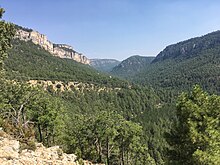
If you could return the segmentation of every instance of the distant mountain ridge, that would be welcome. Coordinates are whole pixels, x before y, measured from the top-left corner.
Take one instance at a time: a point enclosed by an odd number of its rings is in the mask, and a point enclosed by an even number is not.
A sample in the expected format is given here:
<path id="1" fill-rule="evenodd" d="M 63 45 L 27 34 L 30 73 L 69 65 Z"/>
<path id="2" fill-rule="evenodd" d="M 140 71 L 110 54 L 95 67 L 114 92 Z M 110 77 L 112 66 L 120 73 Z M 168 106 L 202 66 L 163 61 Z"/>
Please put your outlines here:
<path id="1" fill-rule="evenodd" d="M 90 62 L 91 66 L 92 66 L 96 69 L 103 72 L 109 72 L 116 66 L 120 63 L 120 61 L 113 59 L 90 59 L 91 63 Z"/>
<path id="2" fill-rule="evenodd" d="M 150 85 L 157 90 L 163 90 L 168 96 L 165 96 L 165 99 L 170 97 L 170 96 L 175 97 L 178 93 L 184 91 L 189 90 L 194 86 L 192 85 L 198 84 L 202 87 L 207 91 L 213 93 L 220 94 L 220 80 L 219 82 L 220 74 L 220 31 L 215 31 L 217 32 L 210 33 L 203 36 L 194 38 L 184 41 L 168 46 L 156 56 L 152 63 L 139 73 L 132 77 L 132 80 L 139 83 L 144 84 Z"/>
<path id="3" fill-rule="evenodd" d="M 62 58 L 66 58 L 71 59 L 84 64 L 90 64 L 90 60 L 85 56 L 78 52 L 73 49 L 73 47 L 66 44 L 57 44 L 53 43 L 47 39 L 47 36 L 38 32 L 34 30 L 21 27 L 22 26 L 15 25 L 17 32 L 16 30 L 16 34 L 15 38 L 19 38 L 20 40 L 27 41 L 32 41 L 34 44 L 39 45 L 47 51 L 53 55 Z"/>
<path id="4" fill-rule="evenodd" d="M 163 61 L 167 59 L 175 59 L 179 58 L 184 59 L 197 56 L 199 52 L 200 52 L 207 49 L 215 48 L 216 46 L 220 46 L 220 31 L 214 31 L 216 32 L 209 33 L 203 36 L 199 37 L 192 38 L 172 45 L 167 46 L 164 50 L 159 53 L 153 61 L 152 63 L 158 62 L 159 61 Z"/>
<path id="5" fill-rule="evenodd" d="M 121 77 L 123 77 L 125 78 L 133 76 L 138 73 L 142 71 L 145 67 L 151 63 L 155 57 L 150 57 L 152 56 L 147 57 L 143 56 L 135 55 L 126 59 L 112 69 L 111 74 Z"/>
<path id="6" fill-rule="evenodd" d="M 174 44 L 168 46 L 163 50 L 155 57 L 150 57 L 132 56 L 125 60 L 115 67 L 114 67 L 110 73 L 119 77 L 127 79 L 133 82 L 138 83 L 144 85 L 151 86 L 158 92 L 157 94 L 163 97 L 162 100 L 168 101 L 167 98 L 175 98 L 180 92 L 192 89 L 195 84 L 199 84 L 203 89 L 209 92 L 219 94 L 220 92 L 220 66 L 220 31 L 214 31 L 216 32 L 209 33 L 200 37 L 193 38 Z"/>

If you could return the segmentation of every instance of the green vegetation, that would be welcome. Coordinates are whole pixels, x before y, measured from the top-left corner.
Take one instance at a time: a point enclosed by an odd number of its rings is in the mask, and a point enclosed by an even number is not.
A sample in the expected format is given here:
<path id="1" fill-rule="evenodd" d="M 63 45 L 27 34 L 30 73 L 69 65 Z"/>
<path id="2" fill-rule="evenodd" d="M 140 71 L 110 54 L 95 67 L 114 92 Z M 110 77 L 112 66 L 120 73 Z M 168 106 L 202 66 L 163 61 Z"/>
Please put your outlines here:
<path id="1" fill-rule="evenodd" d="M 58 108 L 56 112 L 63 111 L 62 115 L 57 117 L 51 124 L 45 124 L 46 121 L 40 124 L 36 124 L 40 120 L 37 116 L 44 114 L 47 116 L 53 112 L 53 111 L 38 107 L 40 112 L 35 112 L 38 114 L 29 113 L 35 117 L 30 117 L 31 121 L 35 123 L 35 135 L 36 139 L 43 142 L 47 146 L 55 144 L 62 145 L 65 151 L 77 153 L 85 159 L 90 159 L 96 162 L 105 162 L 106 160 L 118 162 L 121 161 L 119 149 L 116 147 L 114 151 L 116 152 L 113 160 L 105 156 L 101 159 L 98 158 L 97 150 L 89 148 L 87 151 L 79 151 L 78 147 L 70 149 L 64 147 L 70 145 L 62 137 L 69 137 L 70 135 L 60 135 L 58 130 L 54 128 L 54 123 L 65 114 L 65 119 L 61 119 L 61 121 L 69 121 L 64 123 L 59 123 L 59 129 L 65 128 L 68 123 L 68 128 L 77 129 L 78 126 L 70 120 L 68 120 L 69 116 L 81 116 L 83 113 L 85 117 L 80 119 L 87 121 L 86 115 L 90 119 L 92 115 L 94 119 L 98 114 L 107 109 L 104 107 L 107 105 L 112 108 L 108 108 L 110 113 L 117 112 L 118 115 L 122 117 L 124 121 L 128 121 L 134 124 L 137 123 L 143 124 L 145 119 L 144 115 L 151 110 L 153 116 L 157 115 L 160 119 L 160 114 L 157 110 L 154 115 L 154 111 L 160 103 L 160 101 L 151 88 L 145 88 L 134 85 L 129 85 L 129 83 L 116 78 L 112 78 L 106 75 L 99 73 L 88 66 L 80 64 L 71 60 L 54 57 L 46 51 L 30 42 L 15 40 L 13 42 L 13 48 L 9 53 L 9 57 L 6 61 L 6 71 L 8 78 L 22 81 L 31 79 L 50 80 L 61 80 L 65 82 L 73 81 L 96 84 L 95 85 L 100 88 L 105 87 L 119 87 L 121 90 L 105 91 L 98 91 L 84 90 L 83 93 L 73 89 L 73 92 L 56 92 L 48 87 L 48 92 L 52 95 L 52 99 L 49 95 L 41 96 L 45 103 L 50 110 L 49 105 L 57 105 L 52 101 L 54 97 L 61 101 L 61 105 L 67 105 L 59 110 Z M 144 157 L 142 152 L 143 161 L 150 161 L 147 159 L 155 159 L 159 162 L 163 162 L 163 155 L 157 150 L 162 150 L 168 146 L 160 136 L 164 123 L 159 122 L 157 123 L 148 123 L 145 127 L 141 128 L 142 132 L 140 137 L 146 146 L 145 150 L 147 151 Z M 146 134 L 148 131 L 149 127 L 155 134 L 151 134 L 150 138 L 146 138 Z M 94 155 L 93 156 L 80 153 L 82 152 L 86 152 L 90 153 L 90 150 Z M 171 124 L 171 120 L 166 120 L 167 128 Z M 86 126 L 84 121 L 75 120 L 80 124 L 81 123 Z M 153 146 L 149 151 L 148 149 L 148 142 Z M 118 146 L 118 142 L 112 139 L 115 145 Z M 91 137 L 93 144 L 94 142 L 94 136 Z M 71 135 L 72 139 L 73 141 L 75 137 Z M 89 146 L 93 146 L 95 145 L 90 143 Z M 48 102 L 48 98 L 53 103 Z M 166 116 L 161 116 L 161 118 L 165 118 Z M 87 129 L 91 132 L 94 130 Z M 94 115 L 90 113 L 94 111 Z M 89 125 L 93 125 L 90 121 Z M 52 131 L 56 130 L 56 134 Z"/>
<path id="2" fill-rule="evenodd" d="M 71 153 L 77 153 L 79 157 L 101 163 L 105 162 L 108 164 L 128 164 L 132 163 L 139 164 L 153 163 L 154 161 L 148 152 L 148 148 L 144 140 L 144 133 L 140 124 L 135 123 L 140 112 L 154 107 L 154 103 L 157 99 L 151 90 L 146 88 L 143 92 L 139 87 L 131 86 L 126 82 L 100 74 L 93 70 L 88 66 L 82 65 L 70 60 L 57 58 L 52 56 L 47 52 L 30 42 L 23 42 L 18 40 L 14 40 L 12 49 L 6 62 L 7 70 L 7 76 L 11 79 L 17 79 L 21 80 L 34 79 L 64 80 L 66 81 L 71 80 L 97 84 L 101 87 L 104 86 L 112 87 L 116 86 L 121 88 L 120 90 L 112 91 L 85 91 L 58 92 L 52 91 L 48 93 L 37 87 L 33 87 L 23 82 L 1 79 L 0 110 L 1 125 L 3 129 L 21 141 L 23 148 L 35 149 L 33 141 L 35 137 L 39 142 L 43 142 L 45 146 L 49 146 L 57 144 L 63 146 L 64 150 Z M 135 103 L 140 103 L 141 97 L 145 99 L 141 106 Z M 125 109 L 135 108 L 130 112 Z"/>
<path id="3" fill-rule="evenodd" d="M 163 163 L 163 157 L 157 149 L 163 149 L 167 147 L 166 141 L 161 139 L 158 135 L 162 134 L 162 128 L 169 126 L 171 124 L 170 120 L 156 123 L 151 122 L 141 127 L 147 118 L 149 113 L 160 121 L 167 116 L 162 113 L 158 113 L 163 109 L 159 109 L 154 111 L 159 103 L 158 97 L 153 93 L 151 89 L 134 86 L 129 89 L 122 88 L 121 90 L 104 91 L 96 92 L 98 91 L 85 90 L 82 92 L 76 90 L 67 92 L 53 93 L 64 99 L 67 106 L 67 109 L 72 110 L 67 112 L 67 116 L 69 116 L 65 121 L 68 129 L 62 134 L 60 139 L 67 139 L 60 143 L 66 152 L 74 152 L 86 159 L 86 158 L 98 163 L 101 159 L 104 163 L 109 159 L 110 164 L 119 164 L 122 160 L 118 138 L 125 135 L 120 133 L 120 129 L 128 129 L 136 128 L 141 129 L 137 133 L 138 137 L 131 137 L 127 147 L 130 148 L 125 155 L 129 154 L 125 157 L 130 161 L 139 164 L 144 164 L 149 161 L 155 162 L 154 153 L 157 153 L 158 162 Z M 109 142 L 113 146 L 110 153 L 109 158 L 106 154 L 106 140 L 104 137 L 108 135 L 108 130 L 110 135 L 108 136 Z M 135 147 L 138 150 L 136 151 L 140 157 L 136 161 L 132 155 L 136 153 L 130 147 L 138 144 L 132 144 L 134 139 L 137 142 L 141 144 Z M 151 129 L 155 134 L 148 138 L 146 136 L 148 129 Z M 101 146 L 97 146 L 96 142 L 97 138 L 101 138 L 100 143 Z M 148 142 L 156 147 L 148 149 Z M 128 130 L 128 133 L 136 130 Z M 104 153 L 99 153 L 101 149 Z M 127 124 L 122 123 L 128 123 L 129 127 L 127 128 Z M 139 142 L 136 140 L 141 139 Z"/>
<path id="4" fill-rule="evenodd" d="M 202 88 L 211 93 L 219 94 L 220 88 L 219 80 L 220 64 L 220 31 L 215 32 L 211 33 L 204 36 L 195 38 L 188 40 L 175 44 L 168 46 L 162 51 L 158 55 L 154 60 L 144 65 L 143 62 L 137 63 L 137 57 L 132 57 L 125 60 L 123 65 L 123 62 L 113 69 L 112 73 L 132 81 L 139 84 L 153 87 L 158 96 L 160 96 L 161 100 L 165 102 L 175 102 L 177 97 L 181 92 L 185 91 L 189 91 L 195 84 L 199 84 Z M 134 67 L 130 64 L 135 64 Z M 139 67 L 143 69 L 138 70 Z"/>
<path id="5" fill-rule="evenodd" d="M 52 56 L 50 53 L 42 49 L 41 47 L 34 44 L 31 41 L 27 42 L 16 39 L 12 42 L 13 48 L 9 52 L 9 58 L 5 61 L 6 65 L 7 77 L 11 79 L 26 80 L 32 79 L 41 80 L 50 80 L 73 81 L 77 81 L 81 82 L 88 83 L 98 84 L 102 86 L 108 86 L 113 87 L 117 86 L 119 87 L 123 86 L 127 86 L 128 82 L 120 80 L 116 78 L 106 75 L 99 73 L 90 66 L 81 64 L 69 59 L 63 59 Z"/>
<path id="6" fill-rule="evenodd" d="M 220 47 L 216 47 L 209 49 L 202 51 L 204 52 L 199 52 L 197 56 L 183 60 L 180 60 L 180 58 L 175 59 L 168 59 L 160 62 L 156 62 L 152 64 L 143 72 L 139 74 L 134 77 L 134 81 L 144 84 L 149 84 L 157 91 L 165 91 L 162 99 L 164 100 L 168 98 L 174 98 L 182 91 L 189 91 L 193 85 L 198 84 L 204 89 L 212 93 L 219 94 L 220 89 L 219 78 L 219 74 L 220 70 L 219 66 L 220 62 Z"/>
<path id="7" fill-rule="evenodd" d="M 1 21 L 0 25 L 0 52 L 1 72 L 4 73 L 3 68 L 4 61 L 6 70 L 5 74 L 1 74 L 0 81 L 0 125 L 7 132 L 22 142 L 22 148 L 35 149 L 35 139 L 47 146 L 60 145 L 65 152 L 77 154 L 78 158 L 88 159 L 96 163 L 104 163 L 108 165 L 139 165 L 148 164 L 152 165 L 167 164 L 219 164 L 220 118 L 219 112 L 220 104 L 220 96 L 207 94 L 196 85 L 190 94 L 181 94 L 176 106 L 169 103 L 175 103 L 175 97 L 183 90 L 189 90 L 196 82 L 210 92 L 219 92 L 218 72 L 219 58 L 218 32 L 203 37 L 201 44 L 199 38 L 194 39 L 174 45 L 166 49 L 151 63 L 152 59 L 135 56 L 129 59 L 125 66 L 132 69 L 119 71 L 124 76 L 133 75 L 133 80 L 145 86 L 130 83 L 98 72 L 89 66 L 80 64 L 71 60 L 54 57 L 40 47 L 30 41 L 26 42 L 15 39 L 13 43 L 13 48 L 9 52 L 9 57 L 6 61 L 7 51 L 10 46 L 10 42 L 14 33 L 12 25 Z M 44 90 L 40 87 L 31 86 L 25 82 L 30 79 L 39 80 L 59 80 L 66 84 L 69 80 L 89 84 L 95 84 L 97 90 L 90 88 L 79 90 L 73 87 L 68 91 L 54 90 L 49 86 Z M 176 53 L 181 51 L 183 46 L 187 46 L 182 53 L 184 57 Z M 57 88 L 61 88 L 61 84 L 57 84 Z M 63 152 L 57 151 L 62 157 Z M 4 13 L 1 8 L 0 16 Z M 195 53 L 190 56 L 190 52 Z"/>
<path id="8" fill-rule="evenodd" d="M 208 50 L 209 49 L 215 48 L 220 46 L 220 31 L 216 31 L 203 36 L 194 38 L 171 45 L 166 47 L 163 51 L 159 53 L 155 59 L 154 58 L 153 63 L 161 61 L 161 62 L 166 60 L 169 59 L 173 59 L 176 61 L 180 61 L 186 59 L 192 58 L 193 57 L 200 56 L 200 52 L 203 52 Z"/>
<path id="9" fill-rule="evenodd" d="M 118 65 L 112 69 L 111 74 L 116 75 L 116 76 L 125 78 L 129 79 L 131 78 L 142 71 L 152 62 L 155 57 L 146 57 L 135 55 L 136 56 L 132 56 L 127 59 L 123 61 Z"/>
<path id="10" fill-rule="evenodd" d="M 183 93 L 180 97 L 177 106 L 177 110 L 178 124 L 175 125 L 175 128 L 170 135 L 168 139 L 172 147 L 172 150 L 170 150 L 170 157 L 171 159 L 170 164 L 211 164 L 215 165 L 220 164 L 220 128 L 220 110 L 219 112 L 220 104 L 220 96 L 214 95 L 209 95 L 203 91 L 201 89 L 199 86 L 195 86 L 193 90 L 190 94 Z"/>
<path id="11" fill-rule="evenodd" d="M 74 152 L 81 157 L 91 160 L 94 162 L 106 162 L 106 164 L 148 164 L 154 161 L 148 153 L 147 145 L 142 142 L 143 135 L 143 131 L 140 125 L 130 121 L 125 120 L 122 116 L 117 114 L 118 113 L 111 112 L 111 109 L 108 109 L 108 111 L 104 110 L 96 112 L 94 112 L 89 115 L 70 115 L 70 118 L 66 122 L 69 129 L 65 131 L 63 137 L 65 146 L 67 147 L 67 151 L 71 153 Z M 72 126 L 77 125 L 74 127 Z"/>
<path id="12" fill-rule="evenodd" d="M 0 23 L 0 37 L 1 35 L 0 42 L 0 72 L 2 73 L 4 62 L 5 58 L 7 58 L 7 51 L 11 46 L 11 41 L 13 36 L 15 32 L 14 31 L 13 25 L 5 22 L 6 21 L 1 20 Z M 4 9 L 2 8 L 0 8 L 0 19 L 1 19 L 4 12 Z"/>
<path id="13" fill-rule="evenodd" d="M 153 106 L 151 104 L 157 100 L 153 95 L 149 95 L 150 91 L 146 89 L 145 92 L 140 89 L 123 89 L 120 91 L 113 91 L 109 93 L 105 91 L 98 93 L 95 91 L 84 91 L 82 94 L 80 91 L 58 92 L 52 93 L 52 96 L 37 88 L 18 82 L 5 81 L 7 82 L 1 82 L 0 106 L 1 112 L 2 125 L 6 132 L 11 134 L 20 140 L 25 148 L 34 149 L 32 141 L 34 137 L 40 142 L 47 146 L 55 145 L 61 145 L 66 152 L 71 153 L 75 153 L 80 157 L 91 160 L 98 163 L 105 162 L 109 162 L 109 164 L 119 164 L 119 162 L 123 162 L 128 165 L 128 161 L 135 164 L 147 164 L 154 161 L 149 152 L 146 142 L 144 130 L 140 124 L 135 123 L 142 111 L 146 111 Z M 140 105 L 141 98 L 144 98 L 144 102 Z M 132 108 L 134 111 L 127 111 Z M 133 97 L 135 100 L 130 102 Z"/>

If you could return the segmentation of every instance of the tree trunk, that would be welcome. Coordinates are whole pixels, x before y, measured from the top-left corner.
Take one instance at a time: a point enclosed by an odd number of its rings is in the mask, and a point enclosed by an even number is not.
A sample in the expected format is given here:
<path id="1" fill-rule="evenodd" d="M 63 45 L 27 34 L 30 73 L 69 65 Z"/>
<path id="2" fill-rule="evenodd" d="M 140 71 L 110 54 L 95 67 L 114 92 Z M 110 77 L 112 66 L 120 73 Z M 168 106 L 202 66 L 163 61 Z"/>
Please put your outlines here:
<path id="1" fill-rule="evenodd" d="M 96 138 L 95 144 L 96 146 L 96 150 L 98 154 L 98 161 L 97 159 L 98 163 L 100 163 L 102 162 L 102 150 L 101 141 L 100 143 L 99 138 Z"/>
<path id="2" fill-rule="evenodd" d="M 41 129 L 39 122 L 37 125 L 38 126 L 39 138 L 40 138 L 39 141 L 42 142 L 43 140 Z"/>
<path id="3" fill-rule="evenodd" d="M 100 144 L 98 139 L 98 143 L 99 153 L 98 151 L 99 157 L 99 163 L 103 162 L 102 161 L 102 150 L 101 141 Z"/>
<path id="4" fill-rule="evenodd" d="M 126 154 L 127 158 L 126 157 L 127 161 L 126 159 L 127 162 L 127 165 L 129 164 L 129 153 L 127 149 L 127 156 Z"/>
<path id="5" fill-rule="evenodd" d="M 46 127 L 46 136 L 45 136 L 47 144 L 47 147 L 49 147 L 49 140 L 48 127 Z"/>
<path id="6" fill-rule="evenodd" d="M 109 140 L 107 136 L 106 142 L 107 154 L 107 163 L 106 161 L 107 165 L 109 165 L 110 164 L 109 159 L 110 155 L 109 146 Z"/>
<path id="7" fill-rule="evenodd" d="M 124 165 L 124 147 L 122 147 L 121 160 L 121 165 Z"/>

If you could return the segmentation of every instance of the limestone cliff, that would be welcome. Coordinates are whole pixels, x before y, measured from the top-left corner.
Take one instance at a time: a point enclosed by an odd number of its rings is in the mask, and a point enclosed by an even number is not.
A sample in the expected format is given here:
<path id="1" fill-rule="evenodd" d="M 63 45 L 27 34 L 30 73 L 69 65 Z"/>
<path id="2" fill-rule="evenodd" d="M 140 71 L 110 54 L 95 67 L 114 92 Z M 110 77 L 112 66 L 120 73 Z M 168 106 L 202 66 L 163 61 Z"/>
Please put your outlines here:
<path id="1" fill-rule="evenodd" d="M 17 30 L 16 35 L 15 37 L 25 41 L 31 41 L 35 44 L 39 45 L 43 48 L 48 51 L 53 55 L 61 58 L 65 58 L 72 59 L 78 62 L 85 64 L 90 64 L 90 60 L 85 56 L 80 53 L 76 52 L 71 46 L 64 44 L 57 44 L 53 43 L 47 39 L 47 36 L 40 33 L 34 30 L 22 28 L 17 26 L 18 27 Z"/>

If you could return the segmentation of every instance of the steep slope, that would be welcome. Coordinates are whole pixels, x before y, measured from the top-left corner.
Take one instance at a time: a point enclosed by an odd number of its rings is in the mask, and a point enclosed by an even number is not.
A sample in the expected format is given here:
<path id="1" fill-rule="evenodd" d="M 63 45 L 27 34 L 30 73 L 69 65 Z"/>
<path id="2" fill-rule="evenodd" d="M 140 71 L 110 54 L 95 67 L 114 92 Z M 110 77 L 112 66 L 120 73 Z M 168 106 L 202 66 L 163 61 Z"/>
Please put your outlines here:
<path id="1" fill-rule="evenodd" d="M 91 66 L 82 64 L 70 59 L 58 58 L 53 56 L 47 51 L 30 41 L 24 41 L 17 39 L 15 39 L 12 44 L 13 44 L 13 48 L 9 52 L 9 58 L 5 62 L 6 69 L 8 78 L 9 77 L 12 79 L 32 79 L 51 80 L 70 81 L 74 81 L 106 85 L 112 85 L 117 84 L 117 85 L 126 83 L 118 79 L 110 77 L 106 75 L 99 73 L 94 69 Z"/>
<path id="2" fill-rule="evenodd" d="M 155 89 L 165 90 L 167 95 L 174 96 L 178 93 L 182 91 L 191 89 L 193 85 L 198 84 L 202 86 L 206 90 L 210 92 L 220 93 L 220 84 L 219 79 L 220 67 L 220 31 L 217 31 L 204 36 L 195 38 L 178 43 L 167 47 L 161 52 L 158 55 L 146 69 L 134 77 L 133 76 L 133 80 L 140 83 L 148 84 L 152 85 Z"/>
<path id="3" fill-rule="evenodd" d="M 198 37 L 194 38 L 184 41 L 168 46 L 162 51 L 161 51 L 153 61 L 153 63 L 166 60 L 169 59 L 173 59 L 178 61 L 194 57 L 200 55 L 202 51 L 203 52 L 210 49 L 220 46 L 220 31 L 216 31 L 205 35 L 201 37 Z"/>
<path id="4" fill-rule="evenodd" d="M 114 75 L 125 78 L 128 78 L 135 75 L 136 74 L 142 71 L 145 67 L 151 63 L 154 58 L 155 57 L 147 57 L 135 55 L 136 56 L 132 56 L 123 61 L 118 65 L 112 69 L 111 73 Z"/>
<path id="5" fill-rule="evenodd" d="M 113 59 L 90 59 L 90 65 L 96 69 L 103 72 L 109 72 L 116 66 L 120 63 L 120 61 Z"/>

